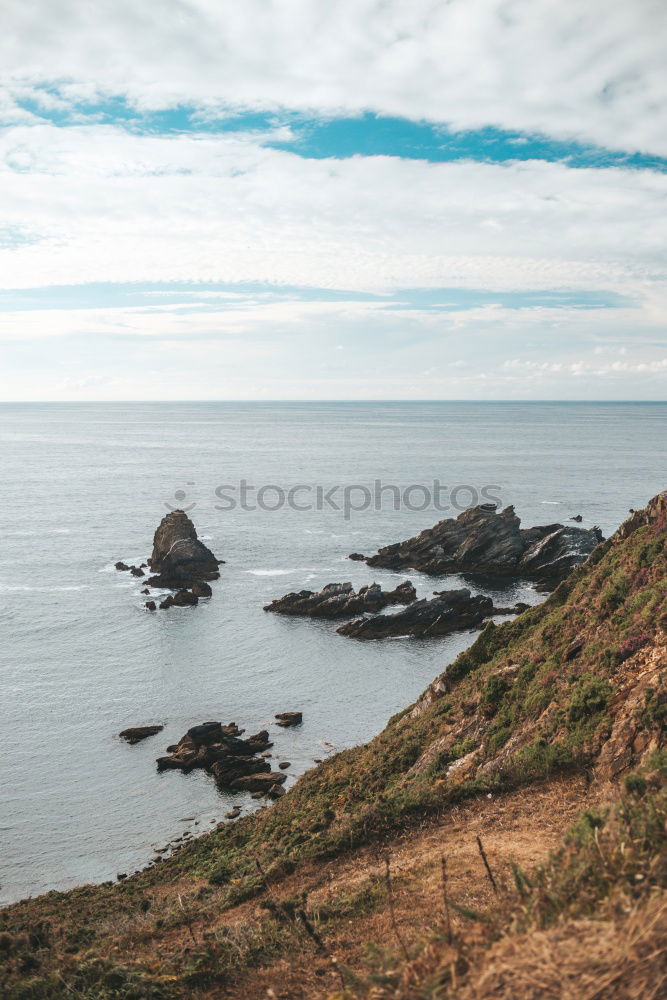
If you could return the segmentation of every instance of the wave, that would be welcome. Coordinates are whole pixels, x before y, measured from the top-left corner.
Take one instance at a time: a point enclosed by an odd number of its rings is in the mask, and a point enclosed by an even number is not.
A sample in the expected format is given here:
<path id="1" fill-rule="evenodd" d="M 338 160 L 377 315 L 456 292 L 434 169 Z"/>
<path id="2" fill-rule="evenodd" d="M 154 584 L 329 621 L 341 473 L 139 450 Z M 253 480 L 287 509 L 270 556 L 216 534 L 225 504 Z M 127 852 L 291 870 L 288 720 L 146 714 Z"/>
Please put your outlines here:
<path id="1" fill-rule="evenodd" d="M 33 592 L 48 593 L 55 592 L 78 591 L 87 589 L 87 585 L 55 586 L 51 587 L 43 586 L 17 585 L 0 585 L 0 592 L 6 593 L 15 591 L 26 592 L 30 591 Z"/>
<path id="2" fill-rule="evenodd" d="M 42 536 L 56 534 L 70 534 L 72 529 L 66 528 L 53 528 L 55 529 L 29 530 L 17 530 L 5 532 L 5 537 L 27 537 Z"/>
<path id="3" fill-rule="evenodd" d="M 265 577 L 282 576 L 297 573 L 311 573 L 332 572 L 332 567 L 296 567 L 288 569 L 265 569 L 247 570 L 246 573 L 254 576 Z"/>

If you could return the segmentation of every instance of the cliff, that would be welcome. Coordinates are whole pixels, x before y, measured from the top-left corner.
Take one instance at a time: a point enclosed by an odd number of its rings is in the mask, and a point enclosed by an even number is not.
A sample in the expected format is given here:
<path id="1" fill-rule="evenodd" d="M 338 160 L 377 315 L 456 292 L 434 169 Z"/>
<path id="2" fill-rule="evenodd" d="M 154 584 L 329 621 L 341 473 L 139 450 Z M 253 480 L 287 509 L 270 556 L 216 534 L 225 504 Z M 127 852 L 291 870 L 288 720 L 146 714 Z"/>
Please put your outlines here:
<path id="1" fill-rule="evenodd" d="M 102 998 L 248 997 L 320 998 L 542 998 L 570 996 L 651 998 L 664 995 L 667 984 L 667 750 L 667 492 L 632 517 L 562 582 L 543 604 L 502 625 L 492 625 L 370 743 L 341 753 L 305 774 L 275 806 L 195 840 L 155 867 L 118 885 L 90 887 L 16 904 L 2 913 L 0 992 L 10 1000 L 71 997 Z"/>

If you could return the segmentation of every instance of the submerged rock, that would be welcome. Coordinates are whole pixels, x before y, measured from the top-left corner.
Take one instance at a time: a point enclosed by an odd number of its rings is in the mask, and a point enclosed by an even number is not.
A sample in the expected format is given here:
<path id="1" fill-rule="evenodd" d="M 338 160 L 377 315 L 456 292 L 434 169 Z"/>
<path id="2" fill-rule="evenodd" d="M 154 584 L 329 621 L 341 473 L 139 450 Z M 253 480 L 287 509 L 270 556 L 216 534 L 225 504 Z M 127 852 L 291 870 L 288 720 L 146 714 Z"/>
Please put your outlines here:
<path id="1" fill-rule="evenodd" d="M 148 737 L 155 735 L 163 730 L 164 725 L 147 725 L 149 726 L 131 727 L 119 732 L 119 737 L 125 740 L 132 745 L 137 743 Z"/>
<path id="2" fill-rule="evenodd" d="M 463 512 L 455 519 L 446 519 L 410 539 L 381 548 L 375 555 L 366 559 L 367 565 L 399 570 L 410 567 L 432 575 L 462 573 L 511 576 L 534 580 L 553 588 L 577 565 L 583 562 L 603 538 L 598 526 L 590 529 L 554 524 L 522 529 L 513 507 L 509 506 L 499 513 L 494 504 L 483 504 Z"/>
<path id="3" fill-rule="evenodd" d="M 435 598 L 416 601 L 405 609 L 393 614 L 364 617 L 344 624 L 336 630 L 339 634 L 365 640 L 380 639 L 395 636 L 429 637 L 446 635 L 454 631 L 477 627 L 495 612 L 491 598 L 483 596 L 471 596 L 469 589 L 442 591 Z"/>
<path id="4" fill-rule="evenodd" d="M 263 610 L 286 615 L 305 616 L 329 619 L 354 616 L 366 612 L 376 612 L 391 604 L 408 604 L 416 599 L 416 592 L 412 583 L 406 580 L 391 591 L 385 591 L 376 583 L 361 588 L 355 593 L 351 583 L 330 583 L 318 592 L 304 590 L 287 594 L 265 606 Z"/>
<path id="5" fill-rule="evenodd" d="M 297 711 L 290 711 L 288 712 L 277 713 L 275 717 L 279 726 L 286 728 L 301 724 L 302 720 L 302 713 Z"/>

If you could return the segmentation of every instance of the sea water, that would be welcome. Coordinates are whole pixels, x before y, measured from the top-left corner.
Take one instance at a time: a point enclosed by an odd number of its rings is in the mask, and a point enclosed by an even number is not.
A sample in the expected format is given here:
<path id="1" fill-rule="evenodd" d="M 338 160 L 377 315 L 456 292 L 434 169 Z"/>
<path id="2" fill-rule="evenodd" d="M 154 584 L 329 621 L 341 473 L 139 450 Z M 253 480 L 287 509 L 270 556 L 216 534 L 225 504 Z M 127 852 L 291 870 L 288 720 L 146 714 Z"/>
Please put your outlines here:
<path id="1" fill-rule="evenodd" d="M 581 513 L 583 526 L 600 525 L 606 535 L 666 484 L 667 404 L 603 403 L 185 403 L 0 405 L 0 625 L 2 752 L 0 756 L 0 902 L 128 873 L 148 862 L 156 847 L 187 830 L 202 833 L 237 801 L 248 811 L 258 805 L 247 797 L 220 792 L 204 771 L 156 773 L 155 760 L 192 725 L 207 720 L 235 721 L 249 732 L 270 728 L 276 760 L 289 760 L 288 789 L 309 766 L 339 749 L 369 740 L 475 637 L 469 632 L 429 641 L 406 639 L 362 643 L 336 635 L 336 623 L 266 615 L 262 605 L 289 591 L 349 580 L 357 587 L 375 580 L 388 588 L 409 577 L 421 596 L 467 581 L 374 569 L 345 558 L 353 551 L 369 554 L 490 496 L 515 507 L 525 526 L 562 521 Z M 211 600 L 152 614 L 145 610 L 142 581 L 113 569 L 116 560 L 139 564 L 150 554 L 154 529 L 171 507 L 186 507 L 202 538 L 224 562 Z M 504 604 L 542 599 L 528 583 L 472 587 Z M 120 729 L 162 723 L 165 731 L 132 748 L 117 738 Z M 273 715 L 286 709 L 304 712 L 301 728 L 277 730 Z"/>

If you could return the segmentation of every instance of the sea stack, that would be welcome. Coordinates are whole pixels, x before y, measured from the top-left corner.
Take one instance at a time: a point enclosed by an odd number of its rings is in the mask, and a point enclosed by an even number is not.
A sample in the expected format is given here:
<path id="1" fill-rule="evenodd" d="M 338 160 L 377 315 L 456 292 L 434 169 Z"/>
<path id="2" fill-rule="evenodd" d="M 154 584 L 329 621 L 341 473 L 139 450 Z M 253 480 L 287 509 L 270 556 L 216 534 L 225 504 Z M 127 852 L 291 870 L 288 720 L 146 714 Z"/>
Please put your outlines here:
<path id="1" fill-rule="evenodd" d="M 155 575 L 148 580 L 149 585 L 181 590 L 190 586 L 197 581 L 209 581 L 219 578 L 219 566 L 221 562 L 198 538 L 194 524 L 183 510 L 173 510 L 163 518 L 155 533 L 152 554 L 148 564 Z"/>

